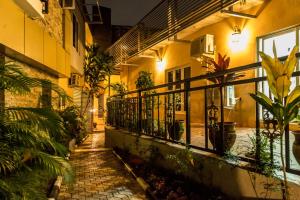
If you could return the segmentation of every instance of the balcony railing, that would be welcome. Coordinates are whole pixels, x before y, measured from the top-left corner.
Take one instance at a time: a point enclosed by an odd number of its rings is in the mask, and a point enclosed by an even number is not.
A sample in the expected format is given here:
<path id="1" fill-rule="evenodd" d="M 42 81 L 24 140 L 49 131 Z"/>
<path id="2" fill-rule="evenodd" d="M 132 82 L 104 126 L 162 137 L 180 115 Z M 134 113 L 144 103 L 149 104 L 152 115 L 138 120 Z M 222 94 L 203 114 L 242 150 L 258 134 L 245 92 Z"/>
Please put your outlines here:
<path id="1" fill-rule="evenodd" d="M 108 49 L 108 52 L 114 57 L 116 65 L 125 63 L 128 59 L 137 55 L 159 43 L 176 35 L 177 33 L 215 13 L 233 4 L 240 0 L 190 0 L 186 1 L 178 0 L 165 0 L 160 3 L 150 12 L 135 26 Z"/>
<path id="2" fill-rule="evenodd" d="M 272 116 L 265 112 L 262 107 L 249 97 L 249 93 L 254 93 L 262 89 L 262 83 L 266 84 L 266 77 L 254 77 L 258 69 L 261 68 L 261 62 L 248 65 L 229 69 L 223 72 L 207 74 L 171 83 L 155 86 L 146 90 L 139 90 L 131 91 L 122 96 L 113 96 L 108 99 L 107 104 L 107 124 L 114 127 L 145 135 L 209 152 L 215 153 L 222 156 L 226 151 L 230 151 L 242 160 L 252 162 L 260 161 L 260 140 L 262 135 L 266 135 L 269 141 L 268 151 L 270 154 L 272 164 L 279 163 L 279 153 L 276 140 L 276 131 L 268 125 L 276 123 L 276 120 L 272 120 Z M 288 172 L 300 175 L 300 168 L 292 154 L 291 147 L 292 135 L 287 127 L 285 135 L 285 154 Z M 243 102 L 235 105 L 238 108 L 227 108 L 225 104 L 225 89 L 229 86 L 234 86 L 236 91 L 239 91 L 239 98 Z M 218 84 L 213 84 L 206 80 L 229 74 L 242 72 L 248 75 L 240 79 Z M 231 120 L 237 124 L 236 131 L 236 141 L 234 145 L 228 143 L 228 132 L 227 122 Z M 250 137 L 256 141 L 255 148 L 249 154 L 249 144 L 251 141 Z M 300 77 L 300 71 L 293 73 L 293 77 Z M 168 90 L 173 86 L 181 86 L 176 90 Z M 217 124 L 219 132 L 214 131 L 213 126 Z M 233 112 L 235 113 L 233 117 L 227 116 Z M 212 98 L 212 89 L 214 89 L 214 98 Z M 300 58 L 300 52 L 296 56 Z M 285 60 L 286 56 L 280 59 Z M 251 125 L 245 125 L 246 122 Z M 183 133 L 183 137 L 179 135 Z"/>

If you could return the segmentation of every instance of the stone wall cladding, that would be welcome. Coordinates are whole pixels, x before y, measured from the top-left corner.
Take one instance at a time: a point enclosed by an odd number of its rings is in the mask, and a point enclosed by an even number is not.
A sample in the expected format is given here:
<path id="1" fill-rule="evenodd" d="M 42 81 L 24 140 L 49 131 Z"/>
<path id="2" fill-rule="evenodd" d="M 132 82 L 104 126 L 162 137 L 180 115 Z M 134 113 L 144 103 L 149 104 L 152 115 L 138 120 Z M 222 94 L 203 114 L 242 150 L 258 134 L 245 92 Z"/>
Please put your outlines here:
<path id="1" fill-rule="evenodd" d="M 63 45 L 63 10 L 60 5 L 58 0 L 49 0 L 48 12 L 49 13 L 44 15 L 44 20 L 38 20 L 38 22 L 46 31 L 49 34 L 56 39 L 59 44 Z"/>
<path id="2" fill-rule="evenodd" d="M 6 92 L 5 98 L 6 106 L 8 107 L 12 106 L 14 107 L 18 106 L 23 107 L 38 107 L 39 105 L 39 97 L 41 96 L 42 92 L 42 88 L 32 88 L 31 93 L 30 93 L 26 95 L 19 95 L 11 94 L 10 92 Z M 52 76 L 47 73 L 27 65 L 23 63 L 17 62 L 14 63 L 18 65 L 22 68 L 23 72 L 27 74 L 28 76 L 33 77 L 50 80 L 52 82 L 56 84 L 58 84 L 58 78 Z M 12 60 L 6 57 L 7 62 Z"/>

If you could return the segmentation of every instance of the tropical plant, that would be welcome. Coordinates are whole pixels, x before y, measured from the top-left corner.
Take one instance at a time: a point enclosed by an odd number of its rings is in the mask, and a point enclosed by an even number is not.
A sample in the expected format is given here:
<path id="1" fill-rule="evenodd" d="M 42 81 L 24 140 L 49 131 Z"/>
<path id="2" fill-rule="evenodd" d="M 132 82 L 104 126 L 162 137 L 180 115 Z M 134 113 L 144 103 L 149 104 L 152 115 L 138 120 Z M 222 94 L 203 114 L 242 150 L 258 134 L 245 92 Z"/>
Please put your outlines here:
<path id="1" fill-rule="evenodd" d="M 64 129 L 62 121 L 59 115 L 50 108 L 14 107 L 5 107 L 5 95 L 7 91 L 12 95 L 25 95 L 30 93 L 33 87 L 40 87 L 44 80 L 29 77 L 22 71 L 20 67 L 11 62 L 0 61 L 0 199 L 46 199 L 46 191 L 43 190 L 42 182 L 47 182 L 46 177 L 54 177 L 60 175 L 64 176 L 64 180 L 69 183 L 72 179 L 72 168 L 64 158 L 67 152 L 65 147 L 61 144 L 57 142 L 54 138 L 64 135 Z M 47 85 L 57 89 L 59 87 L 49 81 Z M 60 93 L 60 89 L 56 91 L 58 95 L 66 95 Z"/>
<path id="2" fill-rule="evenodd" d="M 99 95 L 104 92 L 107 87 L 107 85 L 105 85 L 105 82 L 110 75 L 112 75 L 115 70 L 115 68 L 113 64 L 113 57 L 106 53 L 100 51 L 100 47 L 96 44 L 92 44 L 92 45 L 86 47 L 86 53 L 84 65 L 84 74 L 85 82 L 86 82 L 88 86 L 87 91 L 88 89 L 88 94 L 87 103 L 81 114 L 83 115 L 86 111 L 91 101 L 93 103 L 92 98 L 93 100 L 94 95 Z"/>
<path id="3" fill-rule="evenodd" d="M 209 73 L 215 73 L 222 72 L 228 69 L 230 62 L 230 57 L 227 57 L 227 55 L 222 56 L 219 52 L 218 57 L 218 63 L 213 60 L 207 61 L 208 66 L 202 66 L 206 68 L 207 68 Z M 209 80 L 216 84 L 223 83 L 235 80 L 244 76 L 244 74 L 242 73 L 227 73 L 229 74 L 219 76 L 217 77 L 210 78 L 207 80 Z"/>
<path id="4" fill-rule="evenodd" d="M 152 114 L 151 107 L 153 99 L 149 95 L 155 91 L 151 91 L 147 90 L 148 91 L 143 91 L 143 95 L 145 96 L 145 105 L 143 111 L 144 115 L 145 113 L 146 120 L 145 118 L 142 122 L 142 124 L 144 131 L 149 132 L 150 132 L 151 128 L 152 118 Z M 141 71 L 140 70 L 139 75 L 135 83 L 138 90 L 144 90 L 150 88 L 154 86 L 154 83 L 151 77 L 151 73 L 145 71 Z M 153 103 L 154 105 L 154 102 Z"/>
<path id="5" fill-rule="evenodd" d="M 114 92 L 115 90 L 116 94 L 117 95 L 118 95 L 122 97 L 125 95 L 128 90 L 127 91 L 127 86 L 124 84 L 126 83 L 120 82 L 116 83 L 111 84 L 111 86 Z"/>
<path id="6" fill-rule="evenodd" d="M 151 73 L 145 71 L 141 71 L 140 73 L 139 71 L 139 75 L 138 78 L 135 83 L 136 84 L 136 88 L 140 90 L 142 90 L 150 88 L 154 86 L 154 83 L 151 77 Z"/>
<path id="7" fill-rule="evenodd" d="M 262 59 L 262 68 L 266 71 L 267 75 L 267 79 L 270 90 L 274 97 L 275 98 L 270 98 L 263 93 L 258 91 L 256 94 L 250 94 L 252 98 L 260 104 L 267 111 L 274 116 L 278 123 L 278 127 L 280 134 L 280 152 L 283 174 L 284 178 L 283 183 L 283 199 L 289 199 L 289 195 L 286 172 L 286 165 L 284 157 L 283 142 L 283 138 L 285 129 L 290 122 L 298 115 L 300 103 L 300 86 L 298 86 L 290 92 L 292 74 L 294 71 L 297 63 L 296 52 L 298 52 L 298 48 L 299 47 L 295 46 L 285 62 L 283 64 L 277 57 L 277 55 L 275 43 L 273 45 L 274 58 L 271 57 L 262 52 L 259 53 Z"/>
<path id="8" fill-rule="evenodd" d="M 76 138 L 76 142 L 79 143 L 81 142 L 83 138 L 87 135 L 86 124 L 86 119 L 82 116 L 80 114 L 80 110 L 78 107 L 74 106 L 69 106 L 63 110 L 59 111 L 59 115 L 62 117 L 65 129 L 66 129 L 66 137 L 62 138 L 58 138 L 56 139 L 67 146 L 69 141 L 74 138 Z"/>

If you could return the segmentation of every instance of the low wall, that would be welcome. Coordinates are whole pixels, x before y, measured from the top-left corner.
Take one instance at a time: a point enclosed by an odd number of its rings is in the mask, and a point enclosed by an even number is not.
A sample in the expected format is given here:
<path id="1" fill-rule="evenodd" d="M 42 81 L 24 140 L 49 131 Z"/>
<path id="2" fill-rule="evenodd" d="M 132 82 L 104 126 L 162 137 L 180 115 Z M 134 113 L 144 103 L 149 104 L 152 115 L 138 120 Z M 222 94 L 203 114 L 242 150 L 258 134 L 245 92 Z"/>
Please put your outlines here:
<path id="1" fill-rule="evenodd" d="M 195 181 L 220 190 L 224 193 L 228 195 L 233 199 L 266 199 L 266 194 L 271 199 L 282 199 L 280 191 L 269 190 L 265 188 L 266 184 L 279 184 L 280 182 L 276 179 L 272 178 L 268 178 L 262 175 L 249 171 L 245 169 L 247 163 L 241 162 L 240 161 L 239 166 L 231 164 L 219 157 L 211 153 L 198 150 L 192 149 L 193 157 L 201 158 L 201 168 L 196 167 L 190 170 L 186 171 L 184 175 Z M 105 127 L 105 143 L 106 147 L 117 147 L 126 150 L 135 155 L 137 155 L 147 160 L 151 159 L 150 153 L 149 149 L 153 149 L 154 146 L 158 150 L 161 157 L 155 161 L 151 160 L 151 162 L 155 162 L 155 164 L 166 169 L 172 170 L 176 170 L 177 166 L 169 159 L 164 159 L 168 156 L 178 154 L 179 151 L 184 151 L 185 147 L 158 139 L 154 139 L 150 137 L 144 136 L 139 137 L 135 134 L 122 130 L 118 130 L 111 127 Z M 291 199 L 296 200 L 300 195 L 300 186 L 294 183 L 290 183 L 289 186 L 290 187 Z"/>

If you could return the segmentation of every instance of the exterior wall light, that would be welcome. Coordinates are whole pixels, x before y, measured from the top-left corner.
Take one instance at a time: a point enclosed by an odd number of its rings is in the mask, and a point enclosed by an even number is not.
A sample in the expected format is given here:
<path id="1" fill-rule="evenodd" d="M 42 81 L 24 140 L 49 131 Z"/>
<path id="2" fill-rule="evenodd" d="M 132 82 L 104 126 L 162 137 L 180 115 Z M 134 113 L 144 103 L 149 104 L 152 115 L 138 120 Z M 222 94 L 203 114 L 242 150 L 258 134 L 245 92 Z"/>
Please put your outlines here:
<path id="1" fill-rule="evenodd" d="M 235 26 L 234 29 L 234 33 L 232 34 L 232 38 L 231 39 L 233 43 L 239 43 L 241 40 L 241 29 L 237 26 Z"/>
<path id="2" fill-rule="evenodd" d="M 229 41 L 229 46 L 232 52 L 235 53 L 246 50 L 248 45 L 248 42 L 250 37 L 250 33 L 248 29 L 246 28 L 245 28 L 242 30 L 237 26 L 234 27 L 234 32 L 232 33 L 230 33 L 229 38 L 230 36 L 228 43 Z"/>
<path id="3" fill-rule="evenodd" d="M 157 60 L 157 68 L 159 72 L 161 72 L 165 70 L 165 66 L 166 62 L 162 59 L 158 59 L 160 60 Z"/>

